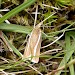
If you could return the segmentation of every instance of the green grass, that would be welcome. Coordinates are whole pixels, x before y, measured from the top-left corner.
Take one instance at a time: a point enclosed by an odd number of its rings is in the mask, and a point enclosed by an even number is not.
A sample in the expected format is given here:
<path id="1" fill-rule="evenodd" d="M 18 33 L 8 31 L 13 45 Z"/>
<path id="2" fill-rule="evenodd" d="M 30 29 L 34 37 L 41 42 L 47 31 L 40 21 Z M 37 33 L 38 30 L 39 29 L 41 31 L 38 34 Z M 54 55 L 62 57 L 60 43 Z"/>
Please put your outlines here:
<path id="1" fill-rule="evenodd" d="M 1 18 L 0 19 L 0 23 L 1 23 L 12 16 L 13 16 L 26 8 L 35 2 L 37 0 L 27 0 L 27 1 L 17 7 L 6 14 Z M 16 10 L 17 10 L 17 11 L 16 12 Z"/>
<path id="2" fill-rule="evenodd" d="M 15 74 L 32 75 L 39 75 L 37 74 L 44 75 L 42 74 L 47 75 L 51 73 L 56 73 L 53 75 L 63 75 L 61 74 L 68 75 L 75 75 L 74 63 L 75 59 L 74 60 L 75 54 L 75 23 L 74 18 L 75 14 L 74 13 L 75 7 L 74 0 L 70 0 L 64 1 L 66 0 L 32 0 L 26 0 L 23 2 L 22 2 L 19 0 L 14 0 L 14 3 L 13 0 L 0 0 L 0 9 L 7 8 L 11 10 L 12 11 L 5 12 L 1 12 L 0 10 L 0 14 L 1 14 L 4 16 L 0 18 L 0 41 L 1 45 L 0 48 L 3 48 L 2 54 L 0 50 L 0 74 L 4 73 L 7 74 Z M 28 38 L 30 34 L 34 27 L 34 22 L 36 19 L 36 25 L 43 21 L 44 21 L 42 25 L 41 24 L 42 35 L 42 39 L 41 46 L 42 46 L 40 50 L 41 50 L 40 59 L 39 63 L 35 64 L 31 63 L 32 62 L 26 59 L 24 61 L 23 56 L 26 44 L 28 42 Z M 64 34 L 59 40 L 55 41 L 55 40 L 59 38 L 64 32 Z M 37 12 L 38 14 L 35 19 L 35 16 L 36 10 L 36 8 L 38 12 Z M 5 20 L 7 20 L 11 23 L 9 24 L 5 23 Z M 53 44 L 45 48 L 44 47 L 48 45 L 53 42 L 54 42 Z M 68 15 L 69 12 L 73 12 L 69 15 Z M 57 70 L 61 68 L 61 70 Z M 59 10 L 55 9 L 58 8 Z M 46 52 L 49 51 L 51 52 Z M 68 72 L 65 71 L 67 70 Z M 69 16 L 71 15 L 73 16 Z M 4 50 L 4 54 L 3 52 Z M 16 3 L 17 2 L 19 3 Z M 47 6 L 44 6 L 45 5 Z M 69 19 L 70 18 L 72 19 Z M 54 51 L 51 51 L 52 50 Z M 46 54 L 43 54 L 44 53 Z"/>
<path id="3" fill-rule="evenodd" d="M 75 40 L 73 39 L 74 40 L 72 44 L 71 45 L 71 41 L 70 37 L 73 36 L 75 39 L 74 34 L 75 36 L 75 32 L 67 32 L 65 35 L 65 39 L 66 45 L 65 49 L 67 50 L 65 53 L 65 55 L 59 66 L 60 67 L 64 65 L 66 65 L 66 64 L 69 60 L 71 58 L 72 58 L 72 54 L 73 54 L 75 50 L 74 43 L 75 45 Z M 71 74 L 73 73 L 73 75 L 74 75 L 74 66 L 72 65 L 70 66 Z M 61 71 L 60 71 L 55 75 L 60 75 Z M 71 59 L 71 60 L 72 60 L 72 59 Z"/>

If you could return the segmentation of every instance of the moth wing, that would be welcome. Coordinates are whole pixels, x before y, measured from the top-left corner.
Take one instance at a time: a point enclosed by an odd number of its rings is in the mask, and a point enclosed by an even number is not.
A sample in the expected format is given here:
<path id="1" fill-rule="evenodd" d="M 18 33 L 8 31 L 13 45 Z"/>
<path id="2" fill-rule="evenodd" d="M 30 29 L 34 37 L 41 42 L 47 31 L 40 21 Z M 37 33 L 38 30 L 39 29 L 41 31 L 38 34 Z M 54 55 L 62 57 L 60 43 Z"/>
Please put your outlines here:
<path id="1" fill-rule="evenodd" d="M 24 57 L 29 59 L 30 60 L 35 63 L 38 63 L 39 59 L 40 52 L 41 42 L 41 29 L 39 28 L 34 28 L 33 31 L 32 31 L 27 44 L 24 52 Z M 31 57 L 33 58 L 30 58 Z"/>
<path id="2" fill-rule="evenodd" d="M 36 33 L 35 31 L 33 37 L 34 37 L 32 42 L 31 40 L 32 44 L 34 42 L 32 53 L 33 59 L 32 57 L 32 62 L 37 63 L 38 63 L 40 54 L 41 41 L 41 29 L 40 28 L 36 30 Z"/>

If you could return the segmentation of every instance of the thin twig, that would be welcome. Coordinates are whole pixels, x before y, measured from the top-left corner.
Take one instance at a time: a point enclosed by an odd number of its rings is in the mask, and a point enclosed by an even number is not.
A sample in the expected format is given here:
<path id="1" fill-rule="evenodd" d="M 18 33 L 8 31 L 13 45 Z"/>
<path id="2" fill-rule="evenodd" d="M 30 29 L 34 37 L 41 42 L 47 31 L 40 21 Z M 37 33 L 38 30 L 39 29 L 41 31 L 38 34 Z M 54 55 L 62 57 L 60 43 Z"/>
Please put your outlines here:
<path id="1" fill-rule="evenodd" d="M 1 72 L 5 75 L 9 75 L 4 71 Z"/>
<path id="2" fill-rule="evenodd" d="M 36 24 L 37 18 L 38 10 L 38 6 L 36 6 L 35 18 L 34 25 L 34 29 Z"/>
<path id="3" fill-rule="evenodd" d="M 45 46 L 41 47 L 41 49 L 44 48 L 48 47 L 55 43 L 56 42 L 63 36 L 64 36 L 64 31 L 63 34 L 56 39 L 56 40 L 49 44 Z"/>
<path id="4" fill-rule="evenodd" d="M 9 11 L 9 9 L 0 9 L 0 13 L 2 11 Z"/>
<path id="5" fill-rule="evenodd" d="M 1 57 L 0 58 L 1 59 L 6 62 L 8 63 L 10 62 L 5 59 L 7 58 Z"/>
<path id="6" fill-rule="evenodd" d="M 39 74 L 42 75 L 44 75 L 40 72 L 35 68 L 30 65 L 27 65 Z"/>
<path id="7" fill-rule="evenodd" d="M 57 75 L 55 73 L 59 71 L 64 69 L 65 67 L 69 67 L 70 65 L 75 64 L 75 59 L 72 60 L 68 63 L 65 65 L 64 65 L 57 69 L 52 71 L 53 72 L 51 72 L 45 75 L 55 75 L 53 74 Z"/>
<path id="8" fill-rule="evenodd" d="M 11 74 L 18 74 L 30 72 L 32 70 L 26 70 L 28 71 L 24 71 L 14 72 L 8 73 Z"/>
<path id="9" fill-rule="evenodd" d="M 0 37 L 4 42 L 6 44 L 10 51 L 13 51 L 11 47 L 9 45 L 5 38 L 4 39 L 3 33 L 4 32 L 0 31 Z"/>
<path id="10" fill-rule="evenodd" d="M 57 52 L 58 51 L 62 49 L 51 49 L 53 50 L 49 50 L 44 52 L 39 55 L 42 55 L 47 54 L 52 52 L 55 51 Z"/>
<path id="11" fill-rule="evenodd" d="M 52 8 L 58 10 L 62 10 L 56 7 L 44 4 L 41 5 Z"/>

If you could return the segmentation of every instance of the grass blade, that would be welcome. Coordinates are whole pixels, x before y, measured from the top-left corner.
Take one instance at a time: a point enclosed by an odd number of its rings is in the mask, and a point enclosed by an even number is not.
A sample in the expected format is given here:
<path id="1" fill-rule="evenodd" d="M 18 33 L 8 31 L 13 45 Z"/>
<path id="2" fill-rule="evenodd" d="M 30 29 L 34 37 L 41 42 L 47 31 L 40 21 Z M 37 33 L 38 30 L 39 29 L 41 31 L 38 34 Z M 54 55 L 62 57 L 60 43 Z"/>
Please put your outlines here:
<path id="1" fill-rule="evenodd" d="M 26 1 L 17 7 L 6 14 L 1 18 L 0 19 L 0 23 L 1 23 L 12 16 L 13 16 L 19 12 L 26 8 L 35 2 L 37 0 L 28 0 Z"/>
<path id="2" fill-rule="evenodd" d="M 12 24 L 2 23 L 0 25 L 0 29 L 3 30 L 7 31 L 16 32 L 28 34 L 31 32 L 32 28 L 33 27 L 28 26 L 24 26 Z"/>
<path id="3" fill-rule="evenodd" d="M 74 65 L 73 64 L 69 66 L 70 71 L 70 75 L 74 75 Z M 73 60 L 71 56 L 70 62 L 71 61 Z"/>
<path id="4" fill-rule="evenodd" d="M 6 35 L 4 33 L 3 35 L 4 37 L 8 43 L 8 44 L 15 53 L 20 57 L 24 56 L 19 52 L 20 51 L 16 49 L 9 41 Z"/>
<path id="5" fill-rule="evenodd" d="M 67 63 L 71 57 L 74 51 L 75 51 L 75 47 L 74 44 L 75 46 L 75 41 L 73 42 L 71 46 L 70 45 L 69 41 L 70 43 L 70 36 L 71 34 L 72 36 L 73 31 L 70 35 L 69 33 L 68 31 L 65 35 L 65 40 L 67 45 L 67 41 L 69 44 L 65 47 L 68 48 L 67 51 L 59 66 L 60 67 L 64 65 L 66 64 L 64 63 Z M 56 75 L 60 75 L 61 71 L 60 71 L 56 73 Z M 75 33 L 74 32 L 74 34 L 75 34 Z M 69 45 L 69 48 L 68 47 Z M 69 52 L 68 50 L 69 49 Z"/>

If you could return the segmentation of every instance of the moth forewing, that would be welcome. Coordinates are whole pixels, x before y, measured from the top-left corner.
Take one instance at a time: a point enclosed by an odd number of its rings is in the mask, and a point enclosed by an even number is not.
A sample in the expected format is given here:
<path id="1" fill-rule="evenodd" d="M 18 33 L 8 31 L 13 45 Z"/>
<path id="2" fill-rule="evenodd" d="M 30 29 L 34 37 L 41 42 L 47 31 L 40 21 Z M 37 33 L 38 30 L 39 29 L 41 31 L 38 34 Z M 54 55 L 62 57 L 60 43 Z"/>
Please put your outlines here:
<path id="1" fill-rule="evenodd" d="M 24 58 L 26 58 L 30 60 L 35 63 L 38 63 L 39 59 L 40 52 L 41 42 L 41 31 L 40 27 L 38 27 L 36 26 L 31 33 L 30 38 L 29 36 L 28 42 L 25 49 L 24 54 Z"/>
<path id="2" fill-rule="evenodd" d="M 32 62 L 37 63 L 39 62 L 40 48 L 41 46 L 41 30 L 39 29 L 37 29 L 38 34 L 37 32 L 36 35 L 36 40 L 33 52 L 33 55 Z"/>

